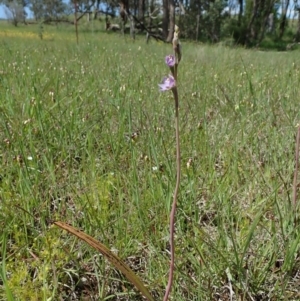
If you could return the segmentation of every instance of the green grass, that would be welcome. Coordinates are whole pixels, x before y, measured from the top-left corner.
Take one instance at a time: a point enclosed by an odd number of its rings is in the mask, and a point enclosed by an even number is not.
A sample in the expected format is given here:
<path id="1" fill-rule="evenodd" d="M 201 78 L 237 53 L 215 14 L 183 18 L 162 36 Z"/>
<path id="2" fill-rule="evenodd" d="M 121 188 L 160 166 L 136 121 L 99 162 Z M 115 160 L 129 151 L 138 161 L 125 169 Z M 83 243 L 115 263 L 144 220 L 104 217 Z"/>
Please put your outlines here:
<path id="1" fill-rule="evenodd" d="M 11 34 L 18 30 L 7 26 L 0 42 L 0 153 L 1 157 L 0 186 L 0 300 L 142 300 L 138 292 L 101 256 L 82 242 L 52 225 L 54 220 L 61 220 L 81 229 L 110 247 L 139 274 L 157 300 L 162 300 L 169 267 L 169 214 L 175 182 L 175 141 L 173 100 L 170 93 L 159 93 L 157 83 L 168 73 L 163 57 L 171 52 L 171 46 L 153 41 L 147 46 L 141 37 L 134 42 L 119 35 L 84 29 L 79 33 L 79 46 L 71 29 L 47 27 L 43 29 L 52 38 L 39 40 L 37 26 L 21 27 L 24 37 Z M 299 256 L 299 228 L 292 211 L 291 201 L 296 127 L 299 121 L 299 94 L 300 70 L 298 52 L 263 52 L 193 44 L 183 42 L 183 57 L 179 72 L 180 122 L 182 157 L 182 178 L 176 224 L 176 269 L 172 300 L 230 300 L 230 290 L 234 293 L 233 300 L 298 300 Z M 136 131 L 141 134 L 136 142 L 126 138 Z M 193 167 L 186 168 L 189 158 L 193 158 Z M 28 39 L 27 32 L 37 33 Z"/>

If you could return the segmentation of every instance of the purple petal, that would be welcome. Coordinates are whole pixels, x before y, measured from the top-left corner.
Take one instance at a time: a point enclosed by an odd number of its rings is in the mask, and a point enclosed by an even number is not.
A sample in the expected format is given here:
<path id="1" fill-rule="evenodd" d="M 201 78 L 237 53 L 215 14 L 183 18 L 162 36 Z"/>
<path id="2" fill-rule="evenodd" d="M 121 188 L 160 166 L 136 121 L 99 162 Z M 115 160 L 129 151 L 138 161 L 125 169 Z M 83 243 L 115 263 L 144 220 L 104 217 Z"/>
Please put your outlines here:
<path id="1" fill-rule="evenodd" d="M 165 62 L 169 67 L 173 67 L 175 64 L 175 59 L 174 55 L 167 55 L 165 58 Z"/>
<path id="2" fill-rule="evenodd" d="M 161 83 L 162 84 L 159 84 L 160 91 L 165 91 L 170 90 L 175 87 L 176 83 L 176 82 L 173 76 L 171 75 L 167 76 L 169 77 L 164 77 Z"/>

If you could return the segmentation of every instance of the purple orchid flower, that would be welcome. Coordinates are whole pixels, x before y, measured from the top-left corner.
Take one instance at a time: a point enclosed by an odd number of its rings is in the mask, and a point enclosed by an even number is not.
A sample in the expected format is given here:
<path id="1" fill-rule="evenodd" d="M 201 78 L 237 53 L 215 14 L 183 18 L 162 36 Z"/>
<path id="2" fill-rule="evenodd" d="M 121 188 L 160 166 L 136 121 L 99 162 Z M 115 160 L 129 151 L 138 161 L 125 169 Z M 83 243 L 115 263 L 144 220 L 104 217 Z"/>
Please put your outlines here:
<path id="1" fill-rule="evenodd" d="M 174 67 L 176 60 L 175 61 L 175 56 L 173 55 L 167 55 L 165 58 L 165 63 L 170 67 Z"/>
<path id="2" fill-rule="evenodd" d="M 159 87 L 161 92 L 165 91 L 170 90 L 175 87 L 176 83 L 176 82 L 173 76 L 171 75 L 166 76 L 168 77 L 164 77 L 161 84 L 159 84 Z"/>

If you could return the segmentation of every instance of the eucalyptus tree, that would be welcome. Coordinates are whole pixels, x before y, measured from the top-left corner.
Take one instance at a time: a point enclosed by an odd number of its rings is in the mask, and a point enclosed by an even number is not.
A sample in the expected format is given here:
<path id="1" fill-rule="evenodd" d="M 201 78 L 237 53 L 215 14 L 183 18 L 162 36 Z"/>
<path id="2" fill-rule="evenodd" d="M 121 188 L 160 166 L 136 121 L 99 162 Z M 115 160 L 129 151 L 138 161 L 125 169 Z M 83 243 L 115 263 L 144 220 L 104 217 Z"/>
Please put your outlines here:
<path id="1" fill-rule="evenodd" d="M 295 42 L 300 42 L 300 1 L 298 0 L 294 0 L 294 9 L 297 15 L 297 26 L 296 33 L 294 38 Z"/>
<path id="2" fill-rule="evenodd" d="M 279 26 L 279 37 L 282 38 L 287 24 L 287 15 L 288 9 L 290 5 L 290 0 L 282 0 L 282 11 Z"/>
<path id="3" fill-rule="evenodd" d="M 7 19 L 11 21 L 13 25 L 17 26 L 17 24 L 21 22 L 25 22 L 25 21 L 27 14 L 25 10 L 25 7 L 29 4 L 28 0 L 0 0 L 0 4 L 4 4 L 5 6 L 5 13 L 7 17 Z"/>
<path id="4" fill-rule="evenodd" d="M 36 21 L 41 20 L 44 16 L 44 6 L 42 1 L 40 0 L 31 0 L 30 3 L 30 9 L 32 12 Z"/>

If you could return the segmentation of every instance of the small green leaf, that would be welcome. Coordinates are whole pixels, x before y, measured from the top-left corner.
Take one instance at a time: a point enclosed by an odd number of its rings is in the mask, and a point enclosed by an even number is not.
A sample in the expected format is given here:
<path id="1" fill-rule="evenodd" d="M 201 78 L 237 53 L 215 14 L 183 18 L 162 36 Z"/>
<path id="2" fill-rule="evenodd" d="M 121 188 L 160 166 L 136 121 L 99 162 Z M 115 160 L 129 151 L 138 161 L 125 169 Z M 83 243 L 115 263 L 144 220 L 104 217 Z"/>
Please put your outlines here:
<path id="1" fill-rule="evenodd" d="M 87 243 L 94 248 L 104 255 L 116 268 L 120 270 L 131 283 L 135 285 L 140 292 L 146 297 L 148 301 L 154 301 L 152 296 L 138 276 L 132 271 L 128 265 L 127 265 L 119 258 L 104 245 L 92 237 L 77 229 L 62 222 L 58 221 L 53 224 L 63 229 L 76 236 Z"/>

